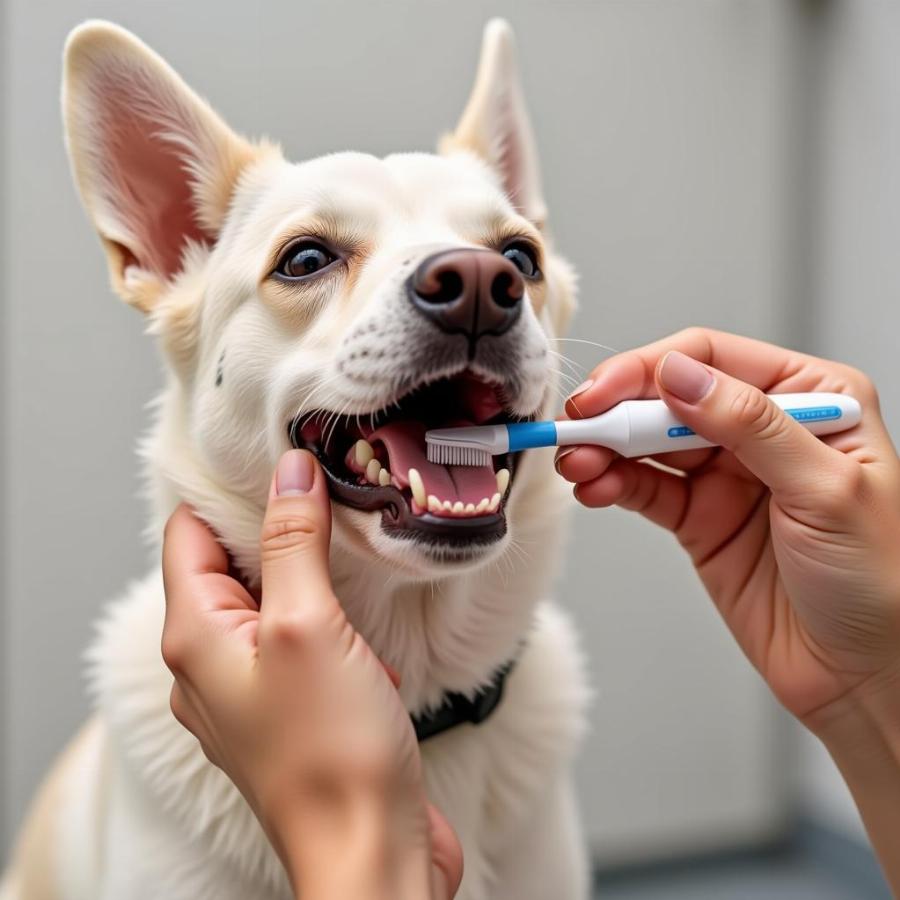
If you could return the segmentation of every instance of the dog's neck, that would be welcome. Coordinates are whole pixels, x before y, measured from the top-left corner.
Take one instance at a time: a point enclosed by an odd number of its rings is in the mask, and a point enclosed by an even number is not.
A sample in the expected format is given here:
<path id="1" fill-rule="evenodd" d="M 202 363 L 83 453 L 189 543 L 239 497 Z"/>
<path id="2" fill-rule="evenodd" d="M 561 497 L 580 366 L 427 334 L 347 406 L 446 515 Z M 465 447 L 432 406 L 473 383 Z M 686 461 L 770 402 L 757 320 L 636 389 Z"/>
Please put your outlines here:
<path id="1" fill-rule="evenodd" d="M 446 692 L 472 694 L 490 681 L 497 668 L 516 655 L 531 626 L 536 605 L 547 593 L 554 573 L 552 564 L 561 530 L 559 518 L 564 508 L 556 479 L 542 477 L 539 468 L 549 462 L 530 454 L 521 464 L 510 506 L 517 503 L 519 528 L 512 546 L 503 557 L 478 569 L 430 581 L 411 581 L 374 554 L 361 565 L 360 553 L 332 544 L 331 559 L 335 590 L 352 623 L 382 660 L 396 669 L 401 677 L 401 696 L 413 714 L 438 705 Z M 259 577 L 259 535 L 263 517 L 265 495 L 249 498 L 216 480 L 190 442 L 184 395 L 177 384 L 171 384 L 160 399 L 156 424 L 142 447 L 154 510 L 151 534 L 158 540 L 166 518 L 180 500 L 189 503 L 217 532 L 238 566 L 251 581 Z"/>

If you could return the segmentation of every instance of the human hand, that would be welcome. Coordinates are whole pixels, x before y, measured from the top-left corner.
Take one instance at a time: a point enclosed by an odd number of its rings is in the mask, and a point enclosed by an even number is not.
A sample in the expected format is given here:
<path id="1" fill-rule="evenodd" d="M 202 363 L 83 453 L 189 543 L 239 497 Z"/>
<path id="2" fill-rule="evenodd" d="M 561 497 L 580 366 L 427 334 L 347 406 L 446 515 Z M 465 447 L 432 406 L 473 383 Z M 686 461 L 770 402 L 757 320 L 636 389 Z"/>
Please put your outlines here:
<path id="1" fill-rule="evenodd" d="M 559 450 L 556 468 L 575 485 L 576 498 L 587 507 L 619 506 L 636 511 L 676 534 L 739 645 L 785 707 L 818 733 L 847 697 L 897 690 L 900 678 L 900 462 L 880 415 L 875 390 L 866 376 L 846 366 L 733 335 L 700 329 L 693 329 L 609 359 L 592 371 L 592 383 L 569 398 L 565 409 L 571 419 L 597 415 L 622 400 L 661 397 L 681 421 L 722 448 L 663 454 L 654 460 L 678 471 L 665 471 L 646 461 L 627 460 L 599 446 Z M 764 397 L 765 392 L 834 391 L 854 395 L 862 405 L 862 422 L 849 431 L 822 439 L 813 436 Z"/>
<path id="2" fill-rule="evenodd" d="M 198 738 L 207 757 L 226 772 L 247 800 L 288 870 L 295 890 L 308 900 L 320 897 L 453 897 L 462 875 L 461 849 L 451 827 L 425 799 L 419 751 L 411 721 L 396 692 L 396 681 L 349 623 L 333 591 L 329 573 L 330 505 L 322 471 L 310 453 L 294 450 L 281 458 L 272 486 L 261 536 L 262 598 L 260 605 L 229 571 L 229 557 L 206 526 L 185 505 L 176 510 L 166 528 L 163 562 L 167 609 L 162 654 L 176 678 L 170 701 L 176 718 Z"/>

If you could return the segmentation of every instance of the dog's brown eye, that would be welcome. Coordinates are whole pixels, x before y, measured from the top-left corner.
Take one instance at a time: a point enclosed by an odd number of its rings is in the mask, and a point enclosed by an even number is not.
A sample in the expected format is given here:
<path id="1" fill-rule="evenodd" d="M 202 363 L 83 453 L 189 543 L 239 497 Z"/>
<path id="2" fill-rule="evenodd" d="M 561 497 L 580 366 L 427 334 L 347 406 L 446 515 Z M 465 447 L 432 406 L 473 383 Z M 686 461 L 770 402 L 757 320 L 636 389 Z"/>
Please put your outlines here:
<path id="1" fill-rule="evenodd" d="M 303 241 L 290 247 L 283 256 L 276 269 L 277 273 L 287 278 L 296 279 L 303 278 L 318 273 L 336 261 L 337 256 L 316 241 Z"/>
<path id="2" fill-rule="evenodd" d="M 540 273 L 537 263 L 535 252 L 526 242 L 517 241 L 508 245 L 502 252 L 502 255 L 508 259 L 517 267 L 524 277 L 533 279 L 539 277 Z"/>

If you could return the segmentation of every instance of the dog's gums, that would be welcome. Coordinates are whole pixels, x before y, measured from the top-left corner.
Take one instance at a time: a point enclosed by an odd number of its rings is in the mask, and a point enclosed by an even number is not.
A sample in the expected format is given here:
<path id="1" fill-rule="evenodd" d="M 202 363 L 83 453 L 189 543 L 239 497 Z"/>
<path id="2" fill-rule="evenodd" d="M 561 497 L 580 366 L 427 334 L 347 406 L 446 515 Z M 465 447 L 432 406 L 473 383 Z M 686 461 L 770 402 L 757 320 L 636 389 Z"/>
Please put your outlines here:
<path id="1" fill-rule="evenodd" d="M 386 409 L 364 415 L 338 416 L 321 409 L 295 418 L 289 428 L 292 445 L 312 450 L 323 464 L 333 499 L 359 510 L 382 511 L 382 527 L 396 536 L 462 542 L 480 538 L 479 543 L 501 538 L 507 530 L 503 508 L 513 479 L 514 467 L 512 456 L 497 457 L 488 466 L 445 466 L 429 462 L 426 457 L 425 432 L 432 427 L 510 422 L 499 389 L 468 372 L 417 388 Z"/>

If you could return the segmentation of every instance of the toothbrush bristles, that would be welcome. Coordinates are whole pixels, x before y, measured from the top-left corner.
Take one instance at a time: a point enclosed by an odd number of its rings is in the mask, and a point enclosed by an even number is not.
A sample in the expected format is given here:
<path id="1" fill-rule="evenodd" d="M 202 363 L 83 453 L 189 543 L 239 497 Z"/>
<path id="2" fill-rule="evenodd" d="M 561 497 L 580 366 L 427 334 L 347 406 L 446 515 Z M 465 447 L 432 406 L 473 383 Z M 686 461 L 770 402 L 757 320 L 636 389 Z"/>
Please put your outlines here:
<path id="1" fill-rule="evenodd" d="M 477 467 L 489 465 L 491 461 L 491 454 L 484 450 L 469 446 L 463 447 L 440 443 L 427 443 L 426 454 L 429 462 L 446 465 L 456 465 Z"/>

